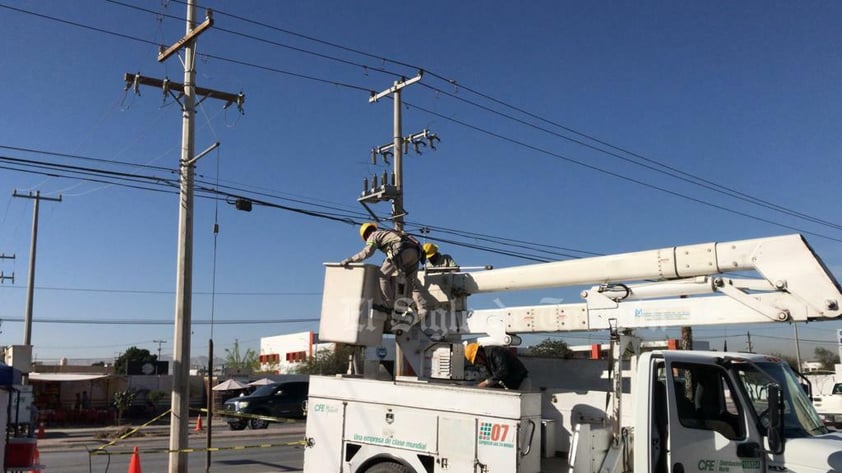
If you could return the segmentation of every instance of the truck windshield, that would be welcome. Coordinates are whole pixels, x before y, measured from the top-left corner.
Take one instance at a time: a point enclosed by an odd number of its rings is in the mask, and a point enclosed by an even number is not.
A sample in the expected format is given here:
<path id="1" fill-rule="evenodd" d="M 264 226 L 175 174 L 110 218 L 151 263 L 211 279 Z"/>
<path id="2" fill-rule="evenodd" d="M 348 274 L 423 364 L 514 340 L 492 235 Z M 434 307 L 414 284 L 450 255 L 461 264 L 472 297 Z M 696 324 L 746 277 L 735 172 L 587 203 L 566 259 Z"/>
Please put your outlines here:
<path id="1" fill-rule="evenodd" d="M 760 428 L 763 432 L 768 425 L 768 416 L 767 385 L 771 382 L 770 377 L 781 387 L 785 405 L 784 420 L 784 433 L 787 438 L 805 437 L 824 434 L 828 432 L 812 405 L 810 400 L 799 382 L 797 377 L 785 362 L 770 362 L 751 363 L 734 361 L 732 366 L 749 400 L 757 417 Z M 759 372 L 758 367 L 764 371 Z"/>

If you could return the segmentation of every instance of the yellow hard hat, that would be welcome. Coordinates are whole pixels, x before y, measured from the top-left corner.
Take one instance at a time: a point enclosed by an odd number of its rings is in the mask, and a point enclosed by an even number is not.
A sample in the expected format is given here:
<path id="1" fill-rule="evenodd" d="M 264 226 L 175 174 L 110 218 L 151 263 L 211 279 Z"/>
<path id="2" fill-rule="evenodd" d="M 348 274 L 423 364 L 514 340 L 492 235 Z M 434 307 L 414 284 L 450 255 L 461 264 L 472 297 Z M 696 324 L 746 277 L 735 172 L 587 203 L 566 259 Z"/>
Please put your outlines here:
<path id="1" fill-rule="evenodd" d="M 426 256 L 429 258 L 436 254 L 438 251 L 438 246 L 433 243 L 429 243 L 429 242 L 423 244 L 423 250 Z"/>
<path id="2" fill-rule="evenodd" d="M 465 357 L 470 364 L 474 364 L 475 359 L 480 346 L 477 342 L 468 343 L 465 347 L 465 352 L 464 350 Z"/>
<path id="3" fill-rule="evenodd" d="M 361 237 L 364 241 L 367 239 L 367 235 L 369 231 L 377 230 L 377 225 L 374 223 L 370 222 L 366 222 L 360 226 L 359 232 Z"/>

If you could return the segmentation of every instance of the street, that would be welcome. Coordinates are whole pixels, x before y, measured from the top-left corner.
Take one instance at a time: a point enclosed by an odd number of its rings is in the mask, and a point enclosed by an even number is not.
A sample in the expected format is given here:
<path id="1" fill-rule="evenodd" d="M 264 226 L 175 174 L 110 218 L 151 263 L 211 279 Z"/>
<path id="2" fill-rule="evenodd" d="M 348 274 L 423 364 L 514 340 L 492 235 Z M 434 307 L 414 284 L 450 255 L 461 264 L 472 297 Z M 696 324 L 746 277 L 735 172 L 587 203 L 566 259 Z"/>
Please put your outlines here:
<path id="1" fill-rule="evenodd" d="M 285 425 L 272 424 L 267 430 L 232 432 L 226 428 L 214 429 L 212 446 L 222 450 L 212 452 L 210 471 L 254 473 L 283 472 L 301 472 L 303 467 L 303 447 L 281 445 L 300 441 L 303 437 L 303 424 Z M 169 438 L 163 435 L 126 439 L 107 449 L 110 454 L 89 455 L 89 453 L 104 444 L 89 436 L 60 442 L 54 441 L 39 442 L 40 460 L 48 471 L 59 471 L 63 473 L 127 473 L 134 446 L 138 447 L 142 470 L 148 473 L 164 472 L 168 470 L 169 457 L 166 452 Z M 206 462 L 206 433 L 190 433 L 189 448 L 200 450 L 188 454 L 188 467 L 191 472 L 205 472 Z"/>

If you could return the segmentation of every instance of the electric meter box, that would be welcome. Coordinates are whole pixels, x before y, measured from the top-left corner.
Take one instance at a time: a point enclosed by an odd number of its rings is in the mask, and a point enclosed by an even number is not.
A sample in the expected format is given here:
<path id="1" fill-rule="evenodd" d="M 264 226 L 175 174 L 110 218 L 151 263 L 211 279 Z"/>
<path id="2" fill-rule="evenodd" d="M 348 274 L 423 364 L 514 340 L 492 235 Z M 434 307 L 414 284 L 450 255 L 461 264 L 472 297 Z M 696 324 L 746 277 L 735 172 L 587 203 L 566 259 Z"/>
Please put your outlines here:
<path id="1" fill-rule="evenodd" d="M 319 342 L 333 342 L 366 346 L 381 346 L 383 330 L 387 315 L 373 308 L 380 305 L 379 268 L 368 264 L 351 264 L 346 267 L 333 263 L 325 263 L 325 278 L 319 332 Z"/>

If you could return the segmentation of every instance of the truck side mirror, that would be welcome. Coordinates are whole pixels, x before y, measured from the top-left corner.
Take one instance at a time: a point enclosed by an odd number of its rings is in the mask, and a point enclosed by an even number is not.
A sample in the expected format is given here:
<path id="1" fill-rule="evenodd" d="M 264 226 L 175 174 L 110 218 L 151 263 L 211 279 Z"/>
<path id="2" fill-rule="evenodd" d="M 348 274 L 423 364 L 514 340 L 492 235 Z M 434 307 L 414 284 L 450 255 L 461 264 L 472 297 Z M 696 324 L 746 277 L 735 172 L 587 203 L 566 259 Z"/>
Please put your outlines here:
<path id="1" fill-rule="evenodd" d="M 784 404 L 780 386 L 776 384 L 768 384 L 767 389 L 768 411 L 769 423 L 767 431 L 767 438 L 770 452 L 774 454 L 782 454 L 784 450 L 785 437 L 784 436 Z"/>

